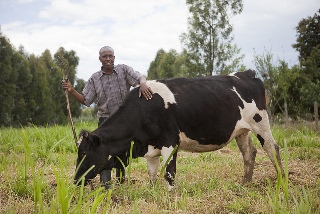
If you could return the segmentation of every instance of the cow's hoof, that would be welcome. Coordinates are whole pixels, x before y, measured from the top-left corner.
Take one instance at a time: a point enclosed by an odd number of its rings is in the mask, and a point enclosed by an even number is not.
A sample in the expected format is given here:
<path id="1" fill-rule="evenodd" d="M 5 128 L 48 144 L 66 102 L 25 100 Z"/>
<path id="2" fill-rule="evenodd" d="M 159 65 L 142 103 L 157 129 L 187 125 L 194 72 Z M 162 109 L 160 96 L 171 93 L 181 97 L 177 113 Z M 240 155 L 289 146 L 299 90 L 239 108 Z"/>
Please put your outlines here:
<path id="1" fill-rule="evenodd" d="M 104 190 L 107 190 L 112 189 L 112 185 L 108 183 L 104 183 L 106 184 L 102 184 L 100 185 L 106 189 Z"/>
<path id="2" fill-rule="evenodd" d="M 245 184 L 250 183 L 252 180 L 252 178 L 243 178 L 242 183 Z"/>

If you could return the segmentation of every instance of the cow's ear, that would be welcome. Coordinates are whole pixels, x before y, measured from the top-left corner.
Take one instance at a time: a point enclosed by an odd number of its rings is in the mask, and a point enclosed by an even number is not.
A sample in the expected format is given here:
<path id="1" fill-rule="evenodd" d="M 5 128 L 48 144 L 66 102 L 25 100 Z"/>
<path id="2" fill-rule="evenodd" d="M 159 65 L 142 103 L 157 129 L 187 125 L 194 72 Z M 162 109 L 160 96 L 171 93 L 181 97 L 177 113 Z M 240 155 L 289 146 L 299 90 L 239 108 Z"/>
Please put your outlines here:
<path id="1" fill-rule="evenodd" d="M 79 134 L 79 138 L 82 138 L 80 137 L 84 138 L 88 138 L 89 136 L 89 132 L 85 130 L 81 130 L 81 132 Z"/>
<path id="2" fill-rule="evenodd" d="M 83 134 L 83 135 L 86 139 L 87 137 L 88 139 L 89 133 L 88 131 L 84 131 Z"/>

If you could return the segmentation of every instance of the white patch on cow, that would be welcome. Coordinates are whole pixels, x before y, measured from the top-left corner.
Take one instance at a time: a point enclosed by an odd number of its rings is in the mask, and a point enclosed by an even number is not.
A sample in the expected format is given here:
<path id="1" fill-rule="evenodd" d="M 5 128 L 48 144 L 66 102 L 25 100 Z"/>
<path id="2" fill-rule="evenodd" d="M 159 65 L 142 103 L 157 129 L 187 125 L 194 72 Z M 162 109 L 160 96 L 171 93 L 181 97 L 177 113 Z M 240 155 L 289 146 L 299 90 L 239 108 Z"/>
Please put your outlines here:
<path id="1" fill-rule="evenodd" d="M 149 159 L 153 158 L 157 156 L 160 156 L 161 155 L 161 151 L 160 150 L 155 148 L 154 146 L 150 145 L 148 147 L 148 151 L 144 156 L 144 158 Z"/>
<path id="2" fill-rule="evenodd" d="M 229 74 L 228 75 L 228 76 L 232 76 L 237 78 L 240 79 L 239 77 L 238 77 L 234 75 L 238 72 L 233 72 Z"/>
<path id="3" fill-rule="evenodd" d="M 169 156 L 170 156 L 174 149 L 171 145 L 170 147 L 162 147 L 161 152 L 163 159 L 162 165 L 164 166 L 166 163 L 166 161 L 169 165 L 170 163 L 173 159 L 173 155 L 168 162 Z M 170 172 L 166 172 L 168 177 L 168 178 L 173 179 L 173 177 L 171 173 Z M 174 186 L 173 186 L 169 184 L 168 185 L 168 191 L 171 191 L 172 190 Z"/>
<path id="4" fill-rule="evenodd" d="M 148 152 L 144 155 L 144 159 L 145 157 L 147 161 L 147 165 L 149 177 L 151 181 L 155 181 L 157 177 L 157 173 L 160 160 L 161 151 L 153 146 L 149 145 L 148 148 Z"/>
<path id="5" fill-rule="evenodd" d="M 112 157 L 110 154 L 108 157 L 108 159 L 109 161 Z"/>
<path id="6" fill-rule="evenodd" d="M 179 139 L 180 143 L 179 150 L 181 150 L 193 152 L 205 152 L 214 151 L 219 149 L 225 146 L 228 142 L 224 143 L 226 144 L 219 145 L 215 145 L 211 144 L 207 145 L 201 145 L 198 141 L 188 138 L 184 132 L 180 132 L 179 135 Z"/>
<path id="7" fill-rule="evenodd" d="M 259 126 L 259 129 L 262 130 L 266 131 L 270 130 L 270 128 L 267 114 L 266 110 L 260 110 L 258 109 L 254 100 L 253 99 L 251 103 L 246 102 L 237 91 L 235 87 L 233 87 L 232 91 L 234 91 L 241 100 L 242 100 L 244 108 L 243 109 L 239 106 L 240 113 L 241 115 L 241 119 L 237 122 L 233 132 L 231 136 L 230 135 L 230 140 L 231 140 L 237 136 L 244 133 L 248 131 L 248 130 L 253 131 L 252 128 Z M 257 124 L 257 123 L 253 118 L 255 114 L 259 114 L 262 118 L 263 122 L 258 125 Z"/>
<path id="8" fill-rule="evenodd" d="M 174 149 L 171 145 L 170 147 L 162 147 L 161 152 L 161 156 L 162 154 L 163 160 L 162 165 L 164 166 L 168 159 L 170 155 Z M 168 161 L 168 165 L 172 160 L 172 156 L 171 159 Z"/>
<path id="9" fill-rule="evenodd" d="M 148 174 L 151 181 L 153 182 L 157 179 L 157 175 L 158 169 L 160 162 L 160 157 L 158 156 L 147 160 L 147 164 Z"/>
<path id="10" fill-rule="evenodd" d="M 157 93 L 163 98 L 164 102 L 165 109 L 166 108 L 168 108 L 168 104 L 170 103 L 172 104 L 176 104 L 176 101 L 174 95 L 166 85 L 162 83 L 158 82 L 155 80 L 150 80 L 152 81 L 147 81 L 147 85 L 150 87 L 153 92 L 153 93 Z"/>

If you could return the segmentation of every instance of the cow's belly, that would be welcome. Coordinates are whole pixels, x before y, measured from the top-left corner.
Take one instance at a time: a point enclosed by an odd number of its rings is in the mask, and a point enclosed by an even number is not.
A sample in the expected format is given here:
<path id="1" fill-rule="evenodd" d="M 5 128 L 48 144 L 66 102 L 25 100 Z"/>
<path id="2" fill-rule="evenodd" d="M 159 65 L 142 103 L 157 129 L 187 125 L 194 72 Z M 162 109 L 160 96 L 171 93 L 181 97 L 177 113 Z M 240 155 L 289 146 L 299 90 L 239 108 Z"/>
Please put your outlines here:
<path id="1" fill-rule="evenodd" d="M 179 139 L 180 143 L 179 150 L 182 150 L 192 152 L 205 152 L 214 151 L 219 149 L 223 147 L 229 143 L 230 141 L 227 142 L 223 144 L 218 145 L 214 144 L 209 144 L 205 145 L 201 144 L 197 141 L 189 138 L 182 132 L 180 132 L 179 135 Z"/>
<path id="2" fill-rule="evenodd" d="M 198 153 L 204 152 L 208 152 L 217 150 L 222 148 L 232 141 L 235 137 L 245 133 L 248 133 L 250 130 L 246 122 L 242 120 L 241 120 L 239 121 L 238 121 L 234 130 L 231 134 L 229 139 L 224 143 L 216 144 L 214 142 L 207 144 L 201 144 L 196 140 L 190 139 L 189 136 L 188 138 L 184 132 L 180 132 L 179 135 L 179 142 L 180 140 L 179 150 L 182 150 L 192 152 L 200 152 Z"/>

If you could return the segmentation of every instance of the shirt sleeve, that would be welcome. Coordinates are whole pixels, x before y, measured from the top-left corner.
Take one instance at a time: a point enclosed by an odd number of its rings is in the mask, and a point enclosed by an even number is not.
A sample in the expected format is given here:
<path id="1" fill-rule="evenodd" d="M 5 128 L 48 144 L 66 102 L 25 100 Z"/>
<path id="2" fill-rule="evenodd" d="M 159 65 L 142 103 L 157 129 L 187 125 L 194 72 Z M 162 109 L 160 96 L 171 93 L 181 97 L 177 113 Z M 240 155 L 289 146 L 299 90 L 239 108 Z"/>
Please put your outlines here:
<path id="1" fill-rule="evenodd" d="M 94 81 L 92 77 L 91 77 L 85 85 L 84 89 L 83 89 L 82 93 L 84 97 L 84 104 L 88 107 L 92 104 L 94 100 L 97 96 L 94 84 Z"/>
<path id="2" fill-rule="evenodd" d="M 137 71 L 133 71 L 135 70 L 131 67 L 130 66 L 126 66 L 126 68 L 127 80 L 130 85 L 135 87 L 136 86 L 139 84 L 139 78 L 143 75 Z"/>

